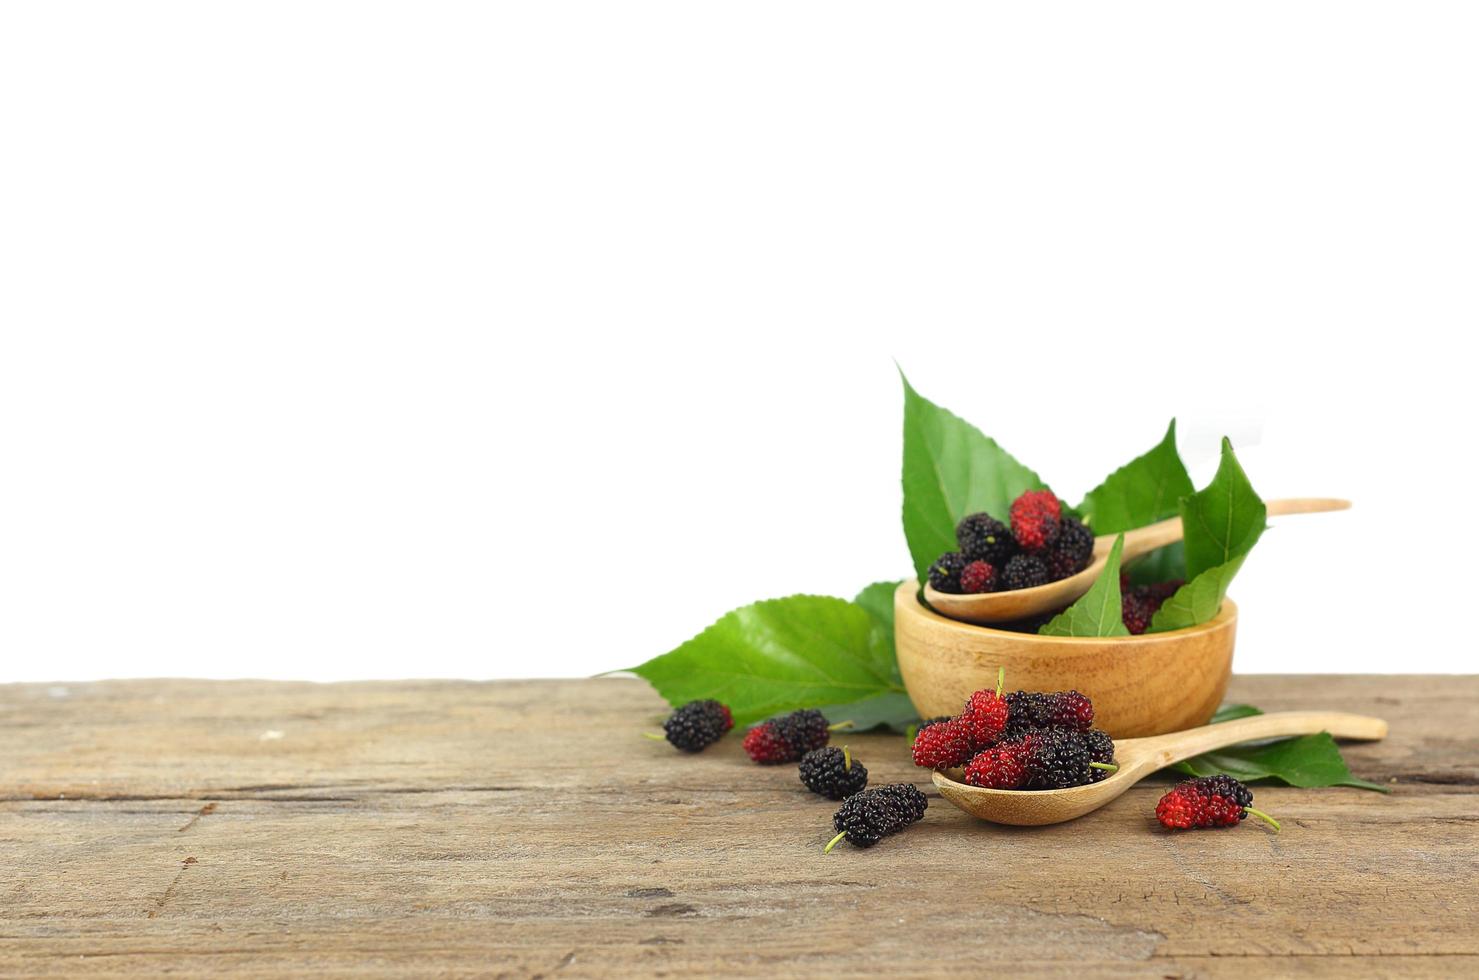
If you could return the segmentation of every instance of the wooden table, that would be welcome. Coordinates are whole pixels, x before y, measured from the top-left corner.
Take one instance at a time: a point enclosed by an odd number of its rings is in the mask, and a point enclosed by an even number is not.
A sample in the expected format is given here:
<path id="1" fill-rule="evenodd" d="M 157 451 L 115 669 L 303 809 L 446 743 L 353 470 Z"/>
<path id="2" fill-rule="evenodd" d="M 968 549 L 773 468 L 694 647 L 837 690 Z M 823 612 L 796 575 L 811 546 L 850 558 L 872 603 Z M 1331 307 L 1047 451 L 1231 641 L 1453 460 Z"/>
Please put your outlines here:
<path id="1" fill-rule="evenodd" d="M 1260 677 L 1236 677 L 1230 697 L 1269 709 L 1328 708 L 1383 715 L 1392 723 L 1386 743 L 1345 747 L 1356 774 L 1392 785 L 1393 793 L 1257 787 L 1257 804 L 1285 822 L 1278 836 L 1251 822 L 1232 831 L 1162 833 L 1151 815 L 1163 782 L 1144 783 L 1104 810 L 1056 828 L 1010 829 L 978 823 L 943 803 L 894 735 L 847 738 L 879 782 L 913 780 L 931 795 L 925 821 L 867 851 L 844 845 L 824 856 L 833 805 L 804 793 L 791 766 L 760 768 L 746 761 L 735 736 L 693 758 L 637 736 L 661 719 L 661 702 L 641 681 L 301 683 L 160 681 L 0 686 L 0 976 L 315 973 L 353 976 L 699 974 L 842 976 L 980 975 L 995 964 L 1016 975 L 1199 976 L 1479 976 L 1479 677 Z"/>

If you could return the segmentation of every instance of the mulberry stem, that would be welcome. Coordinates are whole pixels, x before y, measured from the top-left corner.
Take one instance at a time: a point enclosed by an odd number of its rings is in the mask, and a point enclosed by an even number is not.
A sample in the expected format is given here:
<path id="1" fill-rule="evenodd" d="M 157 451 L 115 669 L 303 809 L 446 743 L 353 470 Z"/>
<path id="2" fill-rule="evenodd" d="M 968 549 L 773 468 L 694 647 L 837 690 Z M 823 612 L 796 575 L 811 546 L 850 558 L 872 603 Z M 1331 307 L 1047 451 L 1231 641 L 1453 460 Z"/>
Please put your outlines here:
<path id="1" fill-rule="evenodd" d="M 1119 768 L 1118 764 L 1106 763 L 1092 762 L 1088 764 L 1092 768 L 1100 769 L 1112 773 L 1117 772 Z"/>
<path id="2" fill-rule="evenodd" d="M 642 737 L 656 741 L 663 741 L 667 739 L 663 736 L 648 732 L 641 732 Z"/>
<path id="3" fill-rule="evenodd" d="M 996 688 L 996 696 L 1000 699 L 1004 682 L 1004 665 L 999 666 L 998 681 Z"/>
<path id="4" fill-rule="evenodd" d="M 1244 807 L 1244 812 L 1254 816 L 1264 821 L 1272 827 L 1275 832 L 1280 832 L 1281 826 L 1279 822 L 1269 815 L 1261 811 L 1251 807 Z"/>
<path id="5" fill-rule="evenodd" d="M 828 843 L 824 849 L 824 854 L 830 852 L 846 835 L 845 831 L 838 834 Z"/>
<path id="6" fill-rule="evenodd" d="M 843 748 L 844 756 L 844 767 L 845 771 L 850 771 L 851 767 L 851 761 L 849 747 L 845 744 Z"/>
<path id="7" fill-rule="evenodd" d="M 846 720 L 829 725 L 827 729 L 829 732 L 844 728 L 849 728 L 853 726 L 854 722 L 850 720 Z"/>

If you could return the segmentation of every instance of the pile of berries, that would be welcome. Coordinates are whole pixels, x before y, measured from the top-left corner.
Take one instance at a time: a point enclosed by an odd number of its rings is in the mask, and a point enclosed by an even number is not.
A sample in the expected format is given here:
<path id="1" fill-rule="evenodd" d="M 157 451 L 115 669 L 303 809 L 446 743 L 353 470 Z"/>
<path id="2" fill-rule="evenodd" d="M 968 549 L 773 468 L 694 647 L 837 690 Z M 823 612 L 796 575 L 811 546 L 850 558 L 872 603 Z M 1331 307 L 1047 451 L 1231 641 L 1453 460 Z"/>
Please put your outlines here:
<path id="1" fill-rule="evenodd" d="M 1010 526 L 983 512 L 966 516 L 955 529 L 959 551 L 945 553 L 931 565 L 928 575 L 930 585 L 937 591 L 955 594 L 972 594 L 1022 589 L 1046 584 L 1082 571 L 1091 561 L 1094 543 L 1093 533 L 1077 519 L 1063 513 L 1061 503 L 1049 490 L 1023 492 L 1010 506 Z"/>
<path id="2" fill-rule="evenodd" d="M 1165 601 L 1184 584 L 1182 579 L 1131 587 L 1126 576 L 1121 574 L 1122 621 L 1130 633 L 1137 635 L 1145 633 L 1154 615 Z"/>
<path id="3" fill-rule="evenodd" d="M 1097 782 L 1115 770 L 1113 741 L 1105 732 L 1092 728 L 1094 714 L 1091 700 L 1077 691 L 1046 693 L 1020 691 L 1002 696 L 1000 674 L 997 691 L 979 690 L 967 702 L 959 716 L 927 724 L 919 730 L 912 745 L 915 765 L 933 769 L 964 767 L 964 779 L 969 784 L 987 788 L 1017 790 L 1065 788 Z"/>
<path id="4" fill-rule="evenodd" d="M 1250 814 L 1266 822 L 1277 832 L 1280 828 L 1279 823 L 1267 814 L 1252 807 L 1252 793 L 1245 785 L 1228 775 L 1216 775 L 1183 781 L 1165 794 L 1156 805 L 1156 817 L 1163 826 L 1173 829 L 1194 829 L 1216 827 L 1235 826 Z"/>

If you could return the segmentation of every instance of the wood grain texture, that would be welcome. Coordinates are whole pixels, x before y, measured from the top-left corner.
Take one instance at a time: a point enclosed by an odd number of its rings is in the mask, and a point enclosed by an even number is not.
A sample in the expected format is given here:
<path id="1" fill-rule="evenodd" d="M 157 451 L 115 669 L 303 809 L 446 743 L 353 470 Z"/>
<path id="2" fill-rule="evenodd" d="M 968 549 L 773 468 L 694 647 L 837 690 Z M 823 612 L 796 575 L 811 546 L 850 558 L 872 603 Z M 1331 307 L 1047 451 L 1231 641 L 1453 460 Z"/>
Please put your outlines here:
<path id="1" fill-rule="evenodd" d="M 1229 598 L 1211 621 L 1181 630 L 1116 637 L 1063 637 L 1001 630 L 960 622 L 935 613 L 917 602 L 917 584 L 912 580 L 901 583 L 894 595 L 896 647 L 901 675 L 911 700 L 923 718 L 955 713 L 974 691 L 996 687 L 999 668 L 1004 667 L 1007 690 L 1051 691 L 1077 689 L 1094 700 L 1097 723 L 1116 738 L 1140 737 L 1184 730 L 1206 723 L 1222 701 L 1231 675 L 1238 608 Z"/>
<path id="2" fill-rule="evenodd" d="M 791 766 L 759 768 L 745 760 L 735 737 L 694 758 L 637 737 L 663 715 L 660 700 L 638 680 L 328 685 L 162 681 L 0 687 L 0 977 L 306 974 L 338 976 L 587 976 L 727 973 L 754 976 L 975 975 L 1011 959 L 1013 975 L 1142 977 L 1469 976 L 1479 974 L 1479 767 L 1479 678 L 1234 677 L 1230 697 L 1273 709 L 1344 710 L 1388 718 L 1388 740 L 1346 747 L 1358 775 L 1394 784 L 1390 797 L 1351 789 L 1256 788 L 1258 805 L 1284 820 L 1279 836 L 1255 827 L 1177 835 L 1157 830 L 1150 812 L 1165 783 L 1157 776 L 1082 820 L 1041 829 L 983 824 L 943 803 L 895 736 L 848 737 L 876 781 L 912 780 L 932 797 L 925 821 L 867 851 L 844 846 L 824 856 L 832 805 L 804 793 Z"/>

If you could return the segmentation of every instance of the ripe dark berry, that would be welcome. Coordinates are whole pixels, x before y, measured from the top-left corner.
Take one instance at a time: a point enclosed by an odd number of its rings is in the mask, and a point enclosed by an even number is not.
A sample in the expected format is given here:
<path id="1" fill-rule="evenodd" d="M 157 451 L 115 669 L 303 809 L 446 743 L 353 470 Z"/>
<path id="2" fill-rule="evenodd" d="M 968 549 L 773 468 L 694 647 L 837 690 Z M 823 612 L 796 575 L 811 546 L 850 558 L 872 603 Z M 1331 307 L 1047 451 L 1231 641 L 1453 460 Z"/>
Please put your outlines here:
<path id="1" fill-rule="evenodd" d="M 826 747 L 809 751 L 800 761 L 799 774 L 801 781 L 813 792 L 833 800 L 841 800 L 865 789 L 868 779 L 868 769 L 852 758 L 847 748 Z"/>
<path id="2" fill-rule="evenodd" d="M 698 752 L 717 741 L 734 724 L 728 707 L 714 700 L 697 700 L 685 704 L 670 715 L 663 725 L 667 740 L 682 751 Z"/>
<path id="3" fill-rule="evenodd" d="M 1020 548 L 1026 551 L 1038 551 L 1053 544 L 1060 533 L 1061 513 L 1061 504 L 1050 490 L 1026 491 L 1014 501 L 1010 510 L 1010 522 L 1013 536 Z"/>
<path id="4" fill-rule="evenodd" d="M 1279 823 L 1263 812 L 1252 808 L 1252 793 L 1246 786 L 1226 774 L 1183 781 L 1166 793 L 1156 805 L 1156 818 L 1166 827 L 1174 829 L 1189 829 L 1236 825 L 1251 813 L 1266 821 L 1277 831 Z"/>
<path id="5" fill-rule="evenodd" d="M 975 560 L 967 564 L 960 573 L 959 579 L 961 592 L 965 594 L 977 594 L 996 591 L 998 575 L 994 566 L 983 560 Z"/>
<path id="6" fill-rule="evenodd" d="M 1092 557 L 1095 536 L 1084 524 L 1072 517 L 1062 517 L 1060 524 L 1060 529 L 1057 541 L 1042 553 L 1051 577 L 1055 581 L 1077 573 L 1088 566 Z"/>
<path id="7" fill-rule="evenodd" d="M 1091 727 L 1094 714 L 1091 700 L 1076 691 L 1047 693 L 1018 691 L 1006 696 L 1008 708 L 1008 735 L 1015 735 L 1034 728 L 1061 727 L 1084 731 Z"/>
<path id="8" fill-rule="evenodd" d="M 746 734 L 743 744 L 745 750 L 752 760 L 762 764 L 773 764 L 797 761 L 808 752 L 826 744 L 831 736 L 827 720 L 820 711 L 808 709 L 794 712 L 765 722 L 753 728 Z"/>
<path id="9" fill-rule="evenodd" d="M 1042 720 L 1046 725 L 1070 728 L 1080 731 L 1086 731 L 1091 728 L 1094 717 L 1094 709 L 1090 699 L 1075 690 L 1064 692 L 1058 692 L 1048 695 L 1045 701 L 1046 716 Z"/>
<path id="10" fill-rule="evenodd" d="M 902 811 L 907 823 L 918 822 L 927 810 L 928 802 L 924 794 L 913 785 L 905 782 L 880 786 L 876 791 L 896 804 Z"/>
<path id="11" fill-rule="evenodd" d="M 1079 733 L 1065 729 L 1050 728 L 1035 730 L 1023 738 L 1023 763 L 1026 775 L 1025 786 L 1031 789 L 1063 789 L 1086 784 L 1092 781 L 1089 753 Z"/>
<path id="12" fill-rule="evenodd" d="M 961 593 L 960 573 L 970 561 L 963 554 L 956 552 L 949 552 L 940 556 L 928 569 L 928 579 L 930 586 L 939 592 L 957 594 Z"/>
<path id="13" fill-rule="evenodd" d="M 928 801 L 918 789 L 908 784 L 894 784 L 876 789 L 863 791 L 845 799 L 833 819 L 833 826 L 837 833 L 824 850 L 828 852 L 845 837 L 855 846 L 870 847 L 886 836 L 898 832 L 923 817 Z"/>
<path id="14" fill-rule="evenodd" d="M 956 535 L 961 551 L 971 560 L 981 560 L 999 567 L 1019 549 L 1006 524 L 983 512 L 967 516 L 957 526 Z"/>
<path id="15" fill-rule="evenodd" d="M 1047 584 L 1050 580 L 1048 568 L 1041 558 L 1027 554 L 1019 554 L 1010 558 L 1000 573 L 1000 589 L 1004 591 L 1028 588 Z"/>
<path id="16" fill-rule="evenodd" d="M 1114 771 L 1096 767 L 1114 765 L 1114 742 L 1107 733 L 1098 729 L 1092 729 L 1083 733 L 1083 741 L 1089 753 L 1091 765 L 1091 780 L 1096 782 L 1108 777 Z"/>
<path id="17" fill-rule="evenodd" d="M 1185 583 L 1181 579 L 1127 588 L 1122 576 L 1122 621 L 1131 634 L 1137 635 L 1145 633 L 1149 627 L 1152 619 L 1163 603 Z"/>
<path id="18" fill-rule="evenodd" d="M 973 749 L 978 750 L 995 744 L 1006 730 L 1009 714 L 1008 702 L 996 691 L 982 690 L 971 695 L 958 719 L 965 727 Z"/>
<path id="19" fill-rule="evenodd" d="M 962 765 L 971 758 L 974 749 L 969 728 L 958 719 L 952 719 L 923 728 L 916 734 L 912 749 L 914 762 L 917 766 L 933 769 L 945 769 Z"/>
<path id="20" fill-rule="evenodd" d="M 977 754 L 964 769 L 965 783 L 981 787 L 996 789 L 1021 789 L 1026 777 L 1021 743 L 1007 743 L 983 750 Z"/>

